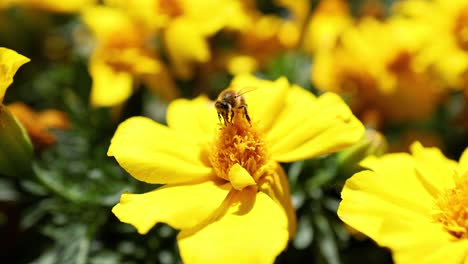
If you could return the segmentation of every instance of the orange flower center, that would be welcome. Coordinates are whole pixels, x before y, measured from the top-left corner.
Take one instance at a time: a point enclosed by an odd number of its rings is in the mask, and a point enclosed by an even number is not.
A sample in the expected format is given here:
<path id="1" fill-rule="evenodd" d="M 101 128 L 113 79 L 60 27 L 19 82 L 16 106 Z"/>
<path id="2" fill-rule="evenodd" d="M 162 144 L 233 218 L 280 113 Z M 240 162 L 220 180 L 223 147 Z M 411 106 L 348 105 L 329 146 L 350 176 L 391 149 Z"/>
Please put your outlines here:
<path id="1" fill-rule="evenodd" d="M 210 160 L 212 165 L 218 176 L 229 181 L 229 170 L 236 164 L 242 166 L 253 178 L 257 182 L 265 174 L 268 160 L 268 154 L 265 143 L 261 134 L 256 128 L 255 124 L 251 124 L 247 119 L 242 109 L 236 110 L 231 123 L 222 126 L 219 131 L 217 138 L 210 154 Z"/>
<path id="2" fill-rule="evenodd" d="M 160 0 L 159 3 L 159 7 L 163 13 L 167 14 L 169 17 L 173 17 L 174 18 L 182 15 L 183 14 L 183 10 L 178 0 Z"/>
<path id="3" fill-rule="evenodd" d="M 436 221 L 442 223 L 444 227 L 450 234 L 459 239 L 468 239 L 468 172 L 464 176 L 456 178 L 456 184 L 453 189 L 449 189 L 440 195 L 436 201 L 436 205 L 439 207 L 440 211 L 434 215 Z"/>

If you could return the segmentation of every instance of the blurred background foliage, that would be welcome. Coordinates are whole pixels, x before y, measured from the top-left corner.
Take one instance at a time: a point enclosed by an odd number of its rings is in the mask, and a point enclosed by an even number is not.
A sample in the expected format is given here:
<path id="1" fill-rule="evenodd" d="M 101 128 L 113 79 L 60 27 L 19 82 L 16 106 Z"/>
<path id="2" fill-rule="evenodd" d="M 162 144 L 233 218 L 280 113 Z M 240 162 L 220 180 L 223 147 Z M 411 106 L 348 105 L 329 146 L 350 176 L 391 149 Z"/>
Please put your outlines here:
<path id="1" fill-rule="evenodd" d="M 308 22 L 320 13 L 331 20 L 320 25 L 333 25 L 333 16 L 350 17 L 353 27 L 366 17 L 371 17 L 377 21 L 384 21 L 392 15 L 396 1 L 386 0 L 341 1 L 337 0 L 285 1 L 239 1 L 252 9 L 247 13 L 257 20 L 268 15 L 293 24 L 285 26 L 286 36 L 276 35 L 263 39 L 251 32 L 237 32 L 224 24 L 215 32 L 203 37 L 211 53 L 210 59 L 202 61 L 190 60 L 187 72 L 177 72 L 178 63 L 186 63 L 187 58 L 177 58 L 177 54 L 170 54 L 164 41 L 169 41 L 170 26 L 156 25 L 151 43 L 152 50 L 170 78 L 170 86 L 176 89 L 167 94 L 166 87 L 149 88 L 155 84 L 150 81 L 135 81 L 129 98 L 110 106 L 102 106 L 91 103 L 93 77 L 88 66 L 98 44 L 92 30 L 83 20 L 82 5 L 119 6 L 118 1 L 80 1 L 62 1 L 67 8 L 54 6 L 53 1 L 39 1 L 15 0 L 0 3 L 0 44 L 28 57 L 32 60 L 19 70 L 5 98 L 4 105 L 21 102 L 37 113 L 52 109 L 59 112 L 58 122 L 62 125 L 47 127 L 47 136 L 31 134 L 39 118 L 32 118 L 32 129 L 25 124 L 36 148 L 31 166 L 14 175 L 5 175 L 0 171 L 0 258 L 7 263 L 180 263 L 175 237 L 178 232 L 165 225 L 159 224 L 145 236 L 139 235 L 133 227 L 119 222 L 110 211 L 124 191 L 141 193 L 153 188 L 134 179 L 106 154 L 113 133 L 120 122 L 131 116 L 146 115 L 164 124 L 166 107 L 172 98 L 179 97 L 193 98 L 200 94 L 208 94 L 212 99 L 228 85 L 234 74 L 249 70 L 262 78 L 273 80 L 282 76 L 318 95 L 324 90 L 341 90 L 333 87 L 321 87 L 322 81 L 314 81 L 315 67 L 322 67 L 317 58 L 320 51 L 307 45 Z M 378 155 L 388 151 L 404 151 L 413 140 L 440 147 L 450 157 L 456 159 L 468 144 L 467 100 L 461 84 L 459 89 L 452 89 L 439 98 L 430 114 L 422 118 L 399 119 L 387 121 L 386 116 L 358 107 L 356 113 L 369 128 L 363 141 L 354 147 L 340 153 L 284 165 L 289 178 L 298 220 L 298 231 L 286 250 L 277 259 L 277 263 L 392 263 L 390 253 L 362 235 L 346 226 L 339 220 L 336 214 L 344 181 L 361 168 L 356 164 L 367 155 Z M 409 105 L 415 106 L 427 91 L 421 90 Z M 153 1 L 168 4 L 173 13 L 177 1 Z M 353 107 L 354 99 L 346 91 L 342 95 Z M 339 13 L 341 6 L 347 6 L 349 14 Z M 330 50 L 336 53 L 338 39 Z M 303 2 L 305 9 L 293 3 Z M 360 78 L 353 85 L 363 85 Z M 356 68 L 364 66 L 356 62 Z M 26 112 L 20 108 L 19 115 Z"/>

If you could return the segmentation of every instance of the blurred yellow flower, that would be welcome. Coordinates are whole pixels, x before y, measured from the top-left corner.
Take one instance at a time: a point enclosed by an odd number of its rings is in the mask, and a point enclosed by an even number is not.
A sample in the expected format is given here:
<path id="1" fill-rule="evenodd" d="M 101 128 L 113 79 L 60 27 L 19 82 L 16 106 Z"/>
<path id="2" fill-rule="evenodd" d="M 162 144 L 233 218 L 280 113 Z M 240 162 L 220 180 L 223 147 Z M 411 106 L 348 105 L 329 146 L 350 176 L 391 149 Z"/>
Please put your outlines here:
<path id="1" fill-rule="evenodd" d="M 339 36 L 339 40 L 333 48 L 326 47 L 316 52 L 312 69 L 312 78 L 315 85 L 320 89 L 342 93 L 349 97 L 353 111 L 362 117 L 369 111 L 376 111 L 386 122 L 395 122 L 419 120 L 429 117 L 433 112 L 442 98 L 443 90 L 439 82 L 431 76 L 430 69 L 421 70 L 414 67 L 414 62 L 417 52 L 425 40 L 424 35 L 419 33 L 418 28 L 412 21 L 399 17 L 393 17 L 383 22 L 367 16 L 354 26 L 346 28 Z"/>
<path id="2" fill-rule="evenodd" d="M 412 263 L 416 260 L 420 263 L 468 263 L 468 149 L 462 154 L 459 163 L 446 158 L 437 148 L 424 148 L 420 143 L 414 143 L 411 148 L 413 154 L 401 153 L 388 154 L 379 158 L 371 157 L 363 161 L 362 165 L 370 170 L 357 173 L 347 181 L 342 192 L 342 201 L 338 210 L 339 217 L 347 224 L 375 240 L 381 246 L 391 248 L 395 263 Z"/>
<path id="3" fill-rule="evenodd" d="M 183 1 L 176 1 L 180 4 L 181 14 L 170 21 L 164 31 L 164 43 L 169 55 L 174 70 L 177 75 L 182 78 L 189 78 L 193 76 L 194 63 L 206 63 L 212 58 L 208 38 L 213 36 L 221 30 L 241 30 L 250 26 L 250 21 L 242 7 L 241 3 L 237 1 L 204 0 L 200 1 L 181 0 Z"/>
<path id="4" fill-rule="evenodd" d="M 140 0 L 136 1 L 118 0 L 103 0 L 104 4 L 108 6 L 120 9 L 130 16 L 134 20 L 138 23 L 139 27 L 147 31 L 156 31 L 162 29 L 168 25 L 172 18 L 181 15 L 182 11 L 178 0 Z"/>
<path id="5" fill-rule="evenodd" d="M 139 1 L 107 0 L 106 3 L 124 10 L 137 21 L 142 27 L 152 31 L 158 30 L 161 34 L 164 47 L 168 54 L 171 65 L 171 69 L 179 78 L 186 79 L 192 78 L 197 65 L 208 62 L 212 57 L 210 46 L 209 39 L 222 30 L 226 30 L 237 31 L 245 29 L 250 25 L 250 20 L 243 8 L 240 0 L 200 0 L 196 1 L 188 0 L 143 0 Z"/>
<path id="6" fill-rule="evenodd" d="M 395 8 L 396 11 L 406 16 L 413 21 L 418 24 L 418 34 L 423 34 L 426 39 L 425 45 L 420 50 L 415 63 L 416 67 L 420 69 L 430 68 L 438 73 L 450 88 L 461 89 L 468 85 L 468 1 L 464 0 L 454 0 L 450 1 L 438 0 L 427 1 L 419 0 L 408 0 L 397 4 Z"/>
<path id="7" fill-rule="evenodd" d="M 143 28 L 160 34 L 163 45 L 169 57 L 171 69 L 179 79 L 191 79 L 197 71 L 208 72 L 220 70 L 226 70 L 233 75 L 253 72 L 263 65 L 273 56 L 282 51 L 296 47 L 300 40 L 302 31 L 310 8 L 307 0 L 294 1 L 286 0 L 276 0 L 274 4 L 286 10 L 288 14 L 282 16 L 270 14 L 264 14 L 258 10 L 256 1 L 246 0 L 223 1 L 207 0 L 198 1 L 182 0 L 142 0 L 138 1 L 106 0 L 106 4 L 123 10 L 128 14 Z M 224 45 L 212 45 L 214 38 L 226 39 Z"/>
<path id="8" fill-rule="evenodd" d="M 121 221 L 135 226 L 139 233 L 145 234 L 157 223 L 162 222 L 182 231 L 178 235 L 179 250 L 184 263 L 272 263 L 277 255 L 286 247 L 288 239 L 294 234 L 296 225 L 295 213 L 291 203 L 288 182 L 285 174 L 278 162 L 288 162 L 305 159 L 341 150 L 357 142 L 363 134 L 364 128 L 337 94 L 327 93 L 318 98 L 299 87 L 289 84 L 285 78 L 272 82 L 246 75 L 236 77 L 231 84 L 231 89 L 238 90 L 245 86 L 259 88 L 244 95 L 252 122 L 248 122 L 242 109 L 235 109 L 232 124 L 219 125 L 214 104 L 204 97 L 199 97 L 193 100 L 179 99 L 170 104 L 167 115 L 168 127 L 144 117 L 132 117 L 119 126 L 111 142 L 108 155 L 114 156 L 121 166 L 137 179 L 152 184 L 164 184 L 164 186 L 143 194 L 124 193 L 112 211 Z"/>
<path id="9" fill-rule="evenodd" d="M 166 99 L 173 99 L 178 95 L 174 84 L 163 64 L 159 60 L 155 52 L 149 45 L 151 35 L 139 28 L 137 23 L 120 10 L 114 8 L 102 6 L 96 6 L 84 10 L 82 14 L 82 19 L 95 35 L 97 45 L 90 59 L 89 66 L 89 70 L 93 80 L 93 84 L 91 94 L 91 103 L 96 106 L 111 106 L 119 104 L 125 101 L 131 94 L 133 90 L 135 78 L 146 80 L 156 90 L 165 92 Z M 153 79 L 159 79 L 161 83 L 156 83 Z"/>
<path id="10" fill-rule="evenodd" d="M 354 21 L 349 7 L 347 1 L 343 0 L 321 0 L 311 17 L 306 27 L 303 46 L 305 50 L 312 54 L 318 52 L 322 53 L 324 52 L 328 52 L 333 49 L 336 45 L 339 37 L 345 29 L 353 25 Z"/>
<path id="11" fill-rule="evenodd" d="M 67 0 L 63 1 L 49 0 L 6 0 L 6 3 L 0 3 L 0 8 L 9 6 L 16 5 L 29 8 L 33 8 L 40 9 L 45 11 L 63 13 L 75 13 L 86 7 L 97 4 L 98 0 Z"/>
<path id="12" fill-rule="evenodd" d="M 6 90 L 13 81 L 13 77 L 19 68 L 24 64 L 30 61 L 28 58 L 8 48 L 0 47 L 0 104 L 2 103 L 6 92 Z"/>
<path id="13" fill-rule="evenodd" d="M 245 28 L 239 32 L 234 36 L 232 41 L 234 45 L 234 49 L 220 49 L 216 55 L 219 64 L 223 66 L 233 75 L 253 72 L 266 64 L 273 57 L 283 51 L 297 47 L 300 41 L 302 33 L 310 7 L 309 1 L 305 0 L 298 0 L 294 1 L 288 0 L 279 0 L 273 1 L 273 4 L 285 10 L 282 15 L 274 14 L 265 14 L 258 10 L 256 1 L 244 0 L 244 9 L 250 20 L 251 25 Z"/>

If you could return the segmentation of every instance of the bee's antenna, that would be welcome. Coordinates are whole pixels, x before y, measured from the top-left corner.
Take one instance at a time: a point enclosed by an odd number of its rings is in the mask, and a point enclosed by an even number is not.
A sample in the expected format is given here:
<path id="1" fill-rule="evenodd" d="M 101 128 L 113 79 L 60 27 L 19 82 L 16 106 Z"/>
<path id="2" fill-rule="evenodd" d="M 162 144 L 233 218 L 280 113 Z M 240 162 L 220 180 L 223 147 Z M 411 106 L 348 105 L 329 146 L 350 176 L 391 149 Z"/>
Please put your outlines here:
<path id="1" fill-rule="evenodd" d="M 236 96 L 235 96 L 236 98 L 243 95 L 247 93 L 258 89 L 257 87 L 244 87 L 242 88 L 241 88 Z M 249 90 L 246 90 L 247 89 Z"/>

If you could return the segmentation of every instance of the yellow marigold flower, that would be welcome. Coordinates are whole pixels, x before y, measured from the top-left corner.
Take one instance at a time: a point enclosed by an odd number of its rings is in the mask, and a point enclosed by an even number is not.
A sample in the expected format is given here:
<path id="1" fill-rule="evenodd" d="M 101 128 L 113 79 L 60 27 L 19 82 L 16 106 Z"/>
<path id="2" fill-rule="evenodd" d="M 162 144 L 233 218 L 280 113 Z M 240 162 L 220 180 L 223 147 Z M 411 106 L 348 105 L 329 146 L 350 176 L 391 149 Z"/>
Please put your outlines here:
<path id="1" fill-rule="evenodd" d="M 363 19 L 355 26 L 347 28 L 340 36 L 340 40 L 335 47 L 317 52 L 312 69 L 312 78 L 314 83 L 319 89 L 343 93 L 351 97 L 351 107 L 359 116 L 364 115 L 366 111 L 375 110 L 388 122 L 397 122 L 419 120 L 426 118 L 432 114 L 441 100 L 444 91 L 439 83 L 433 78 L 429 69 L 420 70 L 414 67 L 417 52 L 423 44 L 424 38 L 417 26 L 409 20 L 398 17 L 394 17 L 384 22 L 369 17 Z"/>
<path id="2" fill-rule="evenodd" d="M 271 263 L 286 246 L 288 239 L 295 231 L 295 214 L 291 203 L 288 182 L 285 174 L 278 162 L 289 162 L 313 157 L 337 151 L 353 144 L 363 135 L 364 128 L 337 94 L 327 93 L 318 98 L 299 87 L 289 84 L 284 77 L 274 82 L 257 79 L 251 76 L 239 76 L 231 83 L 231 89 L 237 90 L 243 87 L 259 88 L 244 95 L 248 108 L 249 122 L 243 108 L 235 108 L 226 125 L 219 123 L 213 103 L 203 96 L 193 100 L 177 99 L 170 104 L 167 115 L 168 127 L 144 117 L 132 117 L 119 126 L 111 142 L 108 155 L 114 156 L 121 166 L 137 179 L 153 184 L 165 185 L 145 194 L 124 193 L 112 212 L 123 222 L 131 224 L 142 234 L 147 233 L 155 224 L 162 222 L 181 230 L 177 238 L 182 259 L 186 263 Z"/>
<path id="3" fill-rule="evenodd" d="M 180 15 L 182 11 L 180 5 L 177 0 L 140 0 L 136 1 L 118 0 L 104 0 L 104 3 L 108 6 L 118 8 L 123 10 L 142 27 L 147 31 L 156 31 L 165 28 L 173 17 Z"/>
<path id="4" fill-rule="evenodd" d="M 343 0 L 324 0 L 319 3 L 306 27 L 303 46 L 309 53 L 320 52 L 324 52 L 332 49 L 336 45 L 338 38 L 345 29 L 353 25 L 354 21 L 349 7 L 347 1 Z"/>
<path id="5" fill-rule="evenodd" d="M 167 26 L 164 31 L 164 42 L 173 66 L 173 69 L 180 78 L 192 78 L 194 63 L 207 63 L 211 58 L 210 47 L 208 42 L 208 38 L 213 36 L 218 32 L 223 29 L 238 31 L 246 28 L 250 26 L 250 20 L 242 7 L 241 3 L 237 1 L 202 0 L 202 1 L 181 0 L 175 2 L 179 2 L 181 14 L 175 17 Z"/>
<path id="6" fill-rule="evenodd" d="M 285 50 L 294 48 L 298 46 L 310 7 L 309 1 L 305 0 L 274 0 L 274 4 L 287 10 L 288 15 L 281 16 L 269 14 L 264 14 L 258 10 L 255 1 L 245 1 L 244 8 L 250 19 L 251 25 L 240 32 L 235 39 L 235 48 L 227 51 L 223 49 L 218 52 L 216 60 L 227 69 L 230 73 L 234 75 L 252 72 L 265 65 L 272 57 Z"/>
<path id="7" fill-rule="evenodd" d="M 411 148 L 413 154 L 403 153 L 388 154 L 379 158 L 370 157 L 362 162 L 363 166 L 370 169 L 356 174 L 347 181 L 342 192 L 342 201 L 338 209 L 338 215 L 347 224 L 375 240 L 379 245 L 390 248 L 396 263 L 412 263 L 416 261 L 420 263 L 467 263 L 468 257 L 468 148 L 462 155 L 458 163 L 445 157 L 438 148 L 425 148 L 419 143 L 414 143 Z"/>
<path id="8" fill-rule="evenodd" d="M 24 64 L 30 61 L 29 59 L 22 55 L 12 50 L 6 48 L 0 47 L 0 104 L 2 103 L 6 92 L 6 90 L 13 81 L 13 77 L 19 68 Z"/>
<path id="9" fill-rule="evenodd" d="M 4 6 L 8 6 L 15 5 L 26 7 L 39 9 L 52 12 L 65 13 L 75 13 L 79 11 L 85 7 L 93 5 L 97 3 L 97 0 L 68 0 L 64 1 L 48 0 L 6 0 L 6 3 L 0 3 L 0 8 Z"/>
<path id="10" fill-rule="evenodd" d="M 91 103 L 96 106 L 111 106 L 119 104 L 123 102 L 131 95 L 136 77 L 147 81 L 147 83 L 155 85 L 154 79 L 157 78 L 164 81 L 159 83 L 159 90 L 165 89 L 166 99 L 174 99 L 177 95 L 176 88 L 163 65 L 157 57 L 155 53 L 147 44 L 151 36 L 144 31 L 140 30 L 137 23 L 120 10 L 113 8 L 102 6 L 97 6 L 83 10 L 82 19 L 93 32 L 96 38 L 97 45 L 90 59 L 89 66 L 89 70 L 93 80 L 93 84 L 91 94 Z"/>
<path id="11" fill-rule="evenodd" d="M 220 31 L 225 29 L 235 31 L 246 29 L 250 24 L 250 20 L 242 6 L 241 1 L 237 0 L 145 0 L 135 1 L 113 0 L 107 0 L 106 3 L 124 10 L 144 28 L 151 31 L 160 30 L 163 37 L 163 44 L 168 54 L 172 68 L 171 69 L 179 78 L 186 79 L 193 77 L 194 70 L 195 66 L 209 61 L 212 57 L 210 49 L 209 38 L 213 36 Z"/>
<path id="12" fill-rule="evenodd" d="M 421 0 L 411 0 L 407 1 L 403 1 L 396 6 L 396 11 L 405 15 L 419 25 L 419 34 L 424 34 L 426 38 L 425 44 L 420 51 L 415 62 L 418 68 L 423 69 L 430 68 L 436 71 L 451 88 L 462 89 L 467 83 L 466 76 L 468 69 L 468 1 L 464 0 L 454 0 L 450 1 L 438 0 L 427 1 Z"/>

